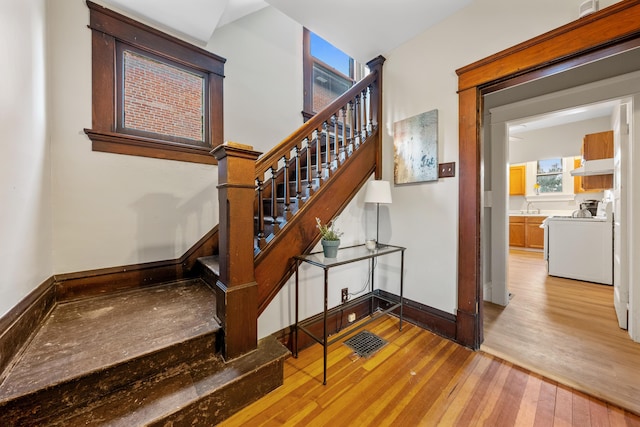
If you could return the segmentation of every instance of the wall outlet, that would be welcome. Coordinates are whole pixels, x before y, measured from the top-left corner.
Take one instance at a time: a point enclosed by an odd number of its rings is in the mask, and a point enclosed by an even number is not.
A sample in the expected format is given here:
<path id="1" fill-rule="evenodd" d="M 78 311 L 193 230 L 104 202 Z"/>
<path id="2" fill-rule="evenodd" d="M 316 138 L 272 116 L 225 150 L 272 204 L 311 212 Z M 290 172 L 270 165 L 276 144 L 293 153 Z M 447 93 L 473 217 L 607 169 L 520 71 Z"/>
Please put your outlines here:
<path id="1" fill-rule="evenodd" d="M 341 303 L 344 303 L 348 301 L 348 288 L 342 288 L 341 293 Z"/>
<path id="2" fill-rule="evenodd" d="M 349 313 L 348 316 L 348 322 L 352 323 L 353 322 L 356 320 L 356 314 L 354 313 Z"/>

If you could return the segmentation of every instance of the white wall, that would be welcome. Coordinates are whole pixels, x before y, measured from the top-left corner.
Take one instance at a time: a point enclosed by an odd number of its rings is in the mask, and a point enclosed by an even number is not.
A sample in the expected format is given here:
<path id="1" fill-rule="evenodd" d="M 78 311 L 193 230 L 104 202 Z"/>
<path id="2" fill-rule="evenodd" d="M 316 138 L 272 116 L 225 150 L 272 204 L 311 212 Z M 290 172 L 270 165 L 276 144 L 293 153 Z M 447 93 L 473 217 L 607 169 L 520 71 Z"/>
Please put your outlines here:
<path id="1" fill-rule="evenodd" d="M 384 68 L 385 125 L 383 174 L 385 179 L 393 180 L 393 123 L 397 121 L 431 109 L 439 109 L 439 162 L 458 161 L 458 105 L 456 69 L 574 20 L 577 16 L 578 2 L 559 2 L 552 0 L 532 2 L 504 0 L 476 0 L 466 8 L 393 51 L 384 54 L 387 58 Z M 454 314 L 457 306 L 458 195 L 458 176 L 431 183 L 393 187 L 394 204 L 390 207 L 392 242 L 407 247 L 406 278 L 406 297 Z"/>
<path id="2" fill-rule="evenodd" d="M 217 30 L 206 48 L 226 58 L 224 88 L 225 94 L 224 101 L 225 139 L 254 146 L 257 151 L 266 152 L 304 123 L 301 113 L 303 106 L 302 47 L 302 26 L 272 7 L 268 7 L 246 17 L 226 25 Z"/>
<path id="3" fill-rule="evenodd" d="M 0 38 L 3 42 L 3 64 L 0 68 L 0 144 L 0 317 L 53 273 L 51 223 L 50 145 L 47 136 L 47 116 L 46 111 L 47 93 L 45 44 L 46 40 L 45 0 L 2 0 L 0 18 Z"/>
<path id="4" fill-rule="evenodd" d="M 393 122 L 433 109 L 439 109 L 439 162 L 458 161 L 458 106 L 456 69 L 569 22 L 577 17 L 577 5 L 555 2 L 551 0 L 535 3 L 515 2 L 503 0 L 476 0 L 470 6 L 391 52 L 381 52 L 387 59 L 384 65 L 383 179 L 393 182 Z M 436 182 L 392 187 L 393 204 L 382 208 L 381 215 L 381 241 L 407 247 L 405 262 L 405 297 L 454 314 L 457 304 L 457 263 L 458 177 L 443 179 Z M 293 324 L 293 283 L 292 279 L 259 319 L 259 337 Z M 318 271 L 305 268 L 302 276 L 305 280 L 301 290 L 301 319 L 320 312 L 322 279 Z M 375 217 L 371 209 L 363 204 L 361 193 L 351 203 L 341 218 L 360 218 L 361 223 L 348 228 L 354 243 L 362 241 L 375 223 Z M 330 274 L 329 304 L 339 302 L 339 289 L 348 285 L 351 290 L 362 282 L 362 266 L 353 266 L 351 270 Z M 399 259 L 382 260 L 378 266 L 382 287 L 396 293 Z"/>
<path id="5" fill-rule="evenodd" d="M 83 128 L 91 128 L 91 32 L 88 28 L 89 12 L 85 2 L 72 0 L 50 1 L 48 20 L 51 28 L 48 49 L 50 55 L 51 107 L 51 137 L 53 168 L 53 233 L 55 274 L 176 258 L 180 256 L 218 222 L 217 195 L 217 170 L 215 166 L 96 152 L 91 152 L 91 142 L 83 132 Z"/>

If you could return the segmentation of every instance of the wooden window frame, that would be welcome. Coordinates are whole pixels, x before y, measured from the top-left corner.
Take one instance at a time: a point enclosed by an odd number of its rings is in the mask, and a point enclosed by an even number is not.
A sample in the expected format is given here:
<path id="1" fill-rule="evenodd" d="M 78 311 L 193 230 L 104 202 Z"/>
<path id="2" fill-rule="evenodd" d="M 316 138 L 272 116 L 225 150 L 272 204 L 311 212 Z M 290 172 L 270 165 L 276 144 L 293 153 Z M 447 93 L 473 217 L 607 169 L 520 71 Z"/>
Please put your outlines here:
<path id="1" fill-rule="evenodd" d="M 182 65 L 170 60 L 125 44 L 118 43 L 116 50 L 117 54 L 116 59 L 116 80 L 119 84 L 116 85 L 116 132 L 145 137 L 156 138 L 164 141 L 177 142 L 189 145 L 204 147 L 210 150 L 213 148 L 208 140 L 209 134 L 208 105 L 207 100 L 204 94 L 208 92 L 208 74 L 196 69 Z M 202 131 L 202 138 L 199 140 L 173 135 L 169 135 L 127 127 L 125 126 L 124 101 L 125 92 L 123 82 L 125 78 L 124 68 L 124 58 L 125 50 L 153 61 L 157 61 L 167 66 L 172 67 L 186 73 L 190 73 L 202 79 L 203 86 L 202 111 L 204 121 Z"/>
<path id="2" fill-rule="evenodd" d="M 195 46 L 91 2 L 87 1 L 90 12 L 90 22 L 89 27 L 92 31 L 92 129 L 84 129 L 92 142 L 92 150 L 96 151 L 207 164 L 216 164 L 215 158 L 210 154 L 211 150 L 223 142 L 223 84 L 225 59 Z M 169 65 L 177 65 L 202 73 L 206 80 L 205 102 L 205 126 L 204 145 L 199 145 L 160 135 L 136 133 L 119 129 L 118 111 L 119 87 L 121 87 L 121 73 L 117 73 L 117 56 L 123 45 L 155 58 L 166 60 Z"/>

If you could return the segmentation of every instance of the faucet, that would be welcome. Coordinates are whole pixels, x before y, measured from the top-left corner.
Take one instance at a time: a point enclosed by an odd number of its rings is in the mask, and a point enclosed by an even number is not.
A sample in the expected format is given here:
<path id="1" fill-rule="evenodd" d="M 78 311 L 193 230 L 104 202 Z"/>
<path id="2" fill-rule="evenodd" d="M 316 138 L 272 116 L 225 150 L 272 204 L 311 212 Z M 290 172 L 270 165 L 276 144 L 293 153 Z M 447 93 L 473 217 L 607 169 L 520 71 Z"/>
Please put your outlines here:
<path id="1" fill-rule="evenodd" d="M 540 213 L 540 209 L 539 208 L 535 209 L 532 209 L 531 207 L 533 203 L 534 202 L 530 201 L 528 202 L 527 203 L 527 208 L 526 213 L 534 213 L 534 211 L 538 214 Z"/>

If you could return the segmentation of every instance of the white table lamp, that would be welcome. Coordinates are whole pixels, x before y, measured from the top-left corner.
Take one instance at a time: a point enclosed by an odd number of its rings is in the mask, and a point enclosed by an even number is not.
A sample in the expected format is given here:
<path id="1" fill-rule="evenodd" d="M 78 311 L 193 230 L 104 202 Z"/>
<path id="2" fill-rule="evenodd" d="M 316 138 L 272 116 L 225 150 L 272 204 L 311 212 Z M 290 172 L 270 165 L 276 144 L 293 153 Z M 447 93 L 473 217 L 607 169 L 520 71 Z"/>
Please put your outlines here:
<path id="1" fill-rule="evenodd" d="M 381 203 L 388 204 L 392 203 L 392 200 L 389 181 L 377 180 L 373 180 L 368 182 L 365 194 L 365 203 L 376 203 L 377 207 L 376 224 L 376 243 L 379 243 L 379 207 Z"/>

